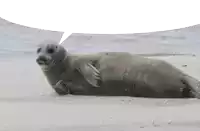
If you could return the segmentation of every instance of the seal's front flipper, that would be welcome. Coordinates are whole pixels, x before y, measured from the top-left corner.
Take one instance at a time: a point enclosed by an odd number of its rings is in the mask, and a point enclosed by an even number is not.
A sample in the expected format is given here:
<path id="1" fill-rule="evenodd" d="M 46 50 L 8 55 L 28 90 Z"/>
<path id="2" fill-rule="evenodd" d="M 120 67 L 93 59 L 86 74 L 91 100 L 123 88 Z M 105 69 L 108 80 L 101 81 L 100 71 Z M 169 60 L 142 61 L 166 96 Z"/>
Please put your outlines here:
<path id="1" fill-rule="evenodd" d="M 187 85 L 190 90 L 190 93 L 196 98 L 200 99 L 200 81 L 190 76 L 186 75 L 185 75 L 183 79 L 183 83 Z"/>
<path id="2" fill-rule="evenodd" d="M 96 87 L 100 87 L 101 78 L 100 77 L 100 72 L 90 63 L 83 63 L 85 64 L 81 64 L 78 70 L 80 71 L 80 72 L 84 77 L 87 81 L 89 83 L 93 86 Z"/>
<path id="3" fill-rule="evenodd" d="M 53 86 L 53 87 L 57 94 L 58 93 L 60 95 L 65 95 L 70 94 L 70 91 L 66 84 L 61 80 L 57 82 L 56 85 Z"/>

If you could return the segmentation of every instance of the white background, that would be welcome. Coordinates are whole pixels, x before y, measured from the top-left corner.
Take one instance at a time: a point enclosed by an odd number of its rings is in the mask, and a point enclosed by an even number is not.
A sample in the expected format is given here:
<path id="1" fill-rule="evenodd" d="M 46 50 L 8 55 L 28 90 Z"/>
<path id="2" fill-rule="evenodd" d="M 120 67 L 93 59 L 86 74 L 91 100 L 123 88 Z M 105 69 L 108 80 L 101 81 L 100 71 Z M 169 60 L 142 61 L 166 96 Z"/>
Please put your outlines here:
<path id="1" fill-rule="evenodd" d="M 68 32 L 81 32 L 79 33 L 86 32 L 133 32 L 137 33 L 142 32 L 151 32 L 152 30 L 152 24 L 196 24 L 200 23 L 200 17 L 198 16 L 17 16 L 16 21 L 17 23 L 24 24 L 63 24 L 65 25 L 64 30 Z"/>

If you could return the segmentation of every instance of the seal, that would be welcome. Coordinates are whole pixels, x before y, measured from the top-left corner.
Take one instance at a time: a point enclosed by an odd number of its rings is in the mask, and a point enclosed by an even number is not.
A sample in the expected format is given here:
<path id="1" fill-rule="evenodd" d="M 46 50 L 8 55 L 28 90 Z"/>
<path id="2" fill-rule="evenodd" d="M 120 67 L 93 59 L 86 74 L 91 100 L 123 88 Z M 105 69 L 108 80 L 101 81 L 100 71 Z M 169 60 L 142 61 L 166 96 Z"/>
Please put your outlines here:
<path id="1" fill-rule="evenodd" d="M 184 73 L 170 64 L 164 61 L 140 56 L 124 52 L 103 52 L 94 54 L 86 55 L 73 55 L 66 51 L 64 47 L 52 41 L 48 41 L 40 45 L 36 52 L 38 56 L 36 60 L 39 65 L 40 65 L 50 84 L 53 88 L 59 95 L 74 94 L 88 95 L 125 96 L 145 97 L 158 98 L 189 98 L 193 97 L 200 98 L 200 85 L 198 80 Z"/>
<path id="2" fill-rule="evenodd" d="M 79 95 L 79 92 L 83 94 L 88 94 L 93 93 L 87 89 L 92 88 L 98 87 L 98 83 L 95 83 L 100 81 L 99 75 L 99 71 L 95 68 L 93 67 L 91 62 L 96 60 L 99 59 L 100 55 L 93 55 L 95 56 L 88 55 L 84 55 L 80 57 L 79 55 L 73 55 L 67 52 L 65 48 L 62 46 L 53 41 L 45 41 L 38 45 L 39 46 L 37 50 L 37 56 L 36 61 L 41 68 L 47 79 L 49 83 L 52 87 L 59 95 L 63 95 L 70 94 L 74 92 Z"/>

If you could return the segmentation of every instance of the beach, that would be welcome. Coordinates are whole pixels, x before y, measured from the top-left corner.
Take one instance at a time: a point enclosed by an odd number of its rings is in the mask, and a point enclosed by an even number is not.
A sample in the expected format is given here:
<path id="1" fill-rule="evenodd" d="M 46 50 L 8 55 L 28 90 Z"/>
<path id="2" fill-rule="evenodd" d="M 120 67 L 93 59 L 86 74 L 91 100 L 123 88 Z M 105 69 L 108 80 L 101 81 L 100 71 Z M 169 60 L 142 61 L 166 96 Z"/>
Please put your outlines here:
<path id="1" fill-rule="evenodd" d="M 41 70 L 35 61 L 36 56 L 35 51 L 39 42 L 43 40 L 42 38 L 49 39 L 53 39 L 52 36 L 56 36 L 53 40 L 60 41 L 63 32 L 56 32 L 47 31 L 41 36 L 40 41 L 31 42 L 39 37 L 35 33 L 26 31 L 26 36 L 18 34 L 21 38 L 14 41 L 15 46 L 7 46 L 14 33 L 8 33 L 6 38 L 2 33 L 9 28 L 12 32 L 11 26 L 5 28 L 1 27 L 0 37 L 5 40 L 1 42 L 0 54 L 0 70 L 1 74 L 0 89 L 0 131 L 60 131 L 64 131 L 68 130 L 73 131 L 128 131 L 137 130 L 145 131 L 149 130 L 158 131 L 174 131 L 178 130 L 187 131 L 191 130 L 196 131 L 200 129 L 200 117 L 197 115 L 200 108 L 200 100 L 194 98 L 190 99 L 155 99 L 128 97 L 108 97 L 86 96 L 75 96 L 71 95 L 61 96 L 56 95 L 47 82 Z M 198 51 L 199 47 L 198 33 L 200 32 L 200 26 L 175 31 L 161 32 L 145 34 L 109 35 L 81 34 L 72 34 L 62 43 L 69 52 L 76 53 L 89 53 L 105 51 L 123 51 L 130 52 L 134 54 L 145 54 L 151 58 L 160 59 L 167 61 L 188 74 L 200 80 L 200 56 Z M 13 25 L 18 28 L 13 28 L 14 32 L 23 28 L 19 25 Z M 26 38 L 27 42 L 19 43 Z M 26 37 L 33 35 L 35 38 Z M 25 29 L 28 30 L 38 30 L 36 29 Z M 52 35 L 47 34 L 51 32 Z"/>

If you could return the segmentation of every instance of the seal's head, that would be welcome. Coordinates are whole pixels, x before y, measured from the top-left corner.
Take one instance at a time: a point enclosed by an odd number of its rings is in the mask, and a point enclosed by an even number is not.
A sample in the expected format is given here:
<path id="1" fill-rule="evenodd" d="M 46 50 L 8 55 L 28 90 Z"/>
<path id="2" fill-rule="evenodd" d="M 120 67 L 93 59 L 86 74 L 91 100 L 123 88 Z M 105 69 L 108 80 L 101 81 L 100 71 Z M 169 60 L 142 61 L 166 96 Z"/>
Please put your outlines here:
<path id="1" fill-rule="evenodd" d="M 55 65 L 61 62 L 65 59 L 66 55 L 66 51 L 64 47 L 60 45 L 53 41 L 46 41 L 42 43 L 41 43 L 38 48 L 37 51 L 37 55 L 36 62 L 41 66 L 44 71 L 47 70 L 48 70 Z"/>

